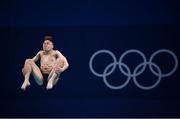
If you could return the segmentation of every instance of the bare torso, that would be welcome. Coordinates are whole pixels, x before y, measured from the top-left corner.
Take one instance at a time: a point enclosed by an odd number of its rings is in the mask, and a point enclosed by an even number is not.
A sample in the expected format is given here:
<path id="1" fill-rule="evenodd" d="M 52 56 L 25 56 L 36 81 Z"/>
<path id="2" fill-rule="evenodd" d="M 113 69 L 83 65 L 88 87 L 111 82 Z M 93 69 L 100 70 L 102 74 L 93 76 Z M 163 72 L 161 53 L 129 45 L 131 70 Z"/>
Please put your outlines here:
<path id="1" fill-rule="evenodd" d="M 40 68 L 43 74 L 49 74 L 50 73 L 52 69 L 55 64 L 57 58 L 57 54 L 56 51 L 53 50 L 53 51 L 49 53 L 45 53 L 43 50 L 40 54 Z"/>

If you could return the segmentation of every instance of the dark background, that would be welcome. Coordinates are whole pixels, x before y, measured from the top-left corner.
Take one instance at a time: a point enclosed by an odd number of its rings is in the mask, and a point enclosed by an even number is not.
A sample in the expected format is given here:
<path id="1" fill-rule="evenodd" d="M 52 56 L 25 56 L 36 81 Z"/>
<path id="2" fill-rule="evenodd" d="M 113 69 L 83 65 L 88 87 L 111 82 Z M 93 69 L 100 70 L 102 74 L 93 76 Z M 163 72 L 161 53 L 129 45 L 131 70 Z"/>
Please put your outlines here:
<path id="1" fill-rule="evenodd" d="M 152 0 L 148 1 L 120 0 L 59 0 L 43 1 L 7 0 L 0 2 L 0 12 L 1 16 L 0 21 L 1 66 L 0 101 L 0 117 L 180 117 L 180 80 L 179 67 L 174 74 L 168 77 L 162 79 L 160 84 L 152 90 L 141 90 L 131 80 L 125 88 L 118 90 L 109 89 L 104 83 L 102 78 L 94 76 L 89 69 L 89 60 L 93 53 L 99 50 L 104 49 L 110 50 L 116 55 L 117 60 L 122 53 L 130 49 L 137 49 L 141 51 L 146 55 L 147 59 L 157 50 L 164 48 L 168 49 L 174 52 L 179 59 L 180 53 L 179 41 L 180 37 L 180 32 L 179 19 L 180 21 L 179 2 L 176 0 Z M 42 47 L 43 37 L 46 35 L 52 35 L 55 40 L 55 48 L 61 51 L 67 58 L 70 65 L 69 69 L 62 74 L 58 83 L 52 90 L 47 91 L 45 86 L 38 86 L 32 77 L 30 78 L 31 86 L 25 92 L 20 89 L 23 82 L 23 77 L 21 72 L 25 59 L 33 57 Z M 162 68 L 162 72 L 168 72 L 173 67 L 173 60 L 169 57 L 163 55 L 156 59 L 156 63 Z M 123 76 L 117 68 L 108 81 L 117 85 L 128 77 Z M 112 59 L 103 56 L 96 61 L 97 70 L 102 71 Z M 140 63 L 138 55 L 130 55 L 126 59 L 126 63 L 132 69 Z M 157 77 L 153 76 L 147 67 L 147 71 L 143 74 L 142 82 L 146 82 L 145 80 L 155 81 Z"/>

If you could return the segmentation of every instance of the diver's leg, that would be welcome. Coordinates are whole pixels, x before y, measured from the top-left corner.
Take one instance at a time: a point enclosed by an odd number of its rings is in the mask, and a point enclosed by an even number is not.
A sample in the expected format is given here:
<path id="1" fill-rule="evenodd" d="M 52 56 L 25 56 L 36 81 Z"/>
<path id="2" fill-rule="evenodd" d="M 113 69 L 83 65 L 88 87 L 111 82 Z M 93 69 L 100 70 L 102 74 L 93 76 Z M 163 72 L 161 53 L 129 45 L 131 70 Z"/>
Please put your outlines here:
<path id="1" fill-rule="evenodd" d="M 25 90 L 27 86 L 31 85 L 30 84 L 29 79 L 31 71 L 32 73 L 32 68 L 30 62 L 31 62 L 30 59 L 27 59 L 25 62 L 24 67 L 22 71 L 24 76 L 24 81 L 21 87 L 22 90 Z"/>
<path id="2" fill-rule="evenodd" d="M 53 87 L 53 85 L 55 85 L 59 79 L 60 74 L 63 72 L 63 68 L 62 68 L 64 64 L 64 62 L 59 59 L 60 60 L 57 60 L 55 65 L 50 73 L 48 77 L 48 83 L 46 88 L 48 89 L 52 89 Z"/>
<path id="3" fill-rule="evenodd" d="M 53 87 L 53 86 L 55 79 L 57 79 L 58 74 L 54 72 L 55 73 L 52 73 L 51 77 L 48 78 L 47 88 L 46 86 L 47 89 L 52 89 Z"/>
<path id="4" fill-rule="evenodd" d="M 25 62 L 24 69 L 23 67 L 23 72 L 24 78 L 25 76 L 24 82 L 21 88 L 21 89 L 25 90 L 27 86 L 31 85 L 30 84 L 29 79 L 31 73 L 32 73 L 36 81 L 39 85 L 42 85 L 43 83 L 43 77 L 41 73 L 39 68 L 37 66 L 31 59 L 27 59 Z"/>
<path id="5" fill-rule="evenodd" d="M 43 76 L 38 66 L 33 62 L 32 63 L 32 69 L 33 69 L 32 73 L 35 80 L 38 85 L 42 85 L 43 83 Z"/>
<path id="6" fill-rule="evenodd" d="M 58 81 L 61 73 L 58 73 L 57 77 L 54 79 L 53 85 L 57 85 L 56 84 Z"/>
<path id="7" fill-rule="evenodd" d="M 46 88 L 48 89 L 52 89 L 53 87 L 57 82 L 59 80 L 60 72 L 56 73 L 54 69 L 50 72 L 50 73 L 48 77 L 48 83 Z"/>

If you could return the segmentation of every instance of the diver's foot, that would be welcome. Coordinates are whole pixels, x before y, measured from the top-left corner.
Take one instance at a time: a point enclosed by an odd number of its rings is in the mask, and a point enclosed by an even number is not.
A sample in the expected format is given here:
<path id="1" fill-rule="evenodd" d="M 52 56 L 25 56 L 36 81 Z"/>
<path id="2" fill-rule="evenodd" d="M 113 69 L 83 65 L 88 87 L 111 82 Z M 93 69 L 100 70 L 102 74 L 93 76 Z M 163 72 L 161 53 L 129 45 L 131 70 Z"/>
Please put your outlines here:
<path id="1" fill-rule="evenodd" d="M 26 87 L 30 86 L 30 82 L 27 80 L 25 80 L 21 87 L 21 89 L 25 91 L 26 89 Z"/>
<path id="2" fill-rule="evenodd" d="M 48 82 L 46 89 L 49 90 L 53 88 L 53 84 L 50 82 Z"/>

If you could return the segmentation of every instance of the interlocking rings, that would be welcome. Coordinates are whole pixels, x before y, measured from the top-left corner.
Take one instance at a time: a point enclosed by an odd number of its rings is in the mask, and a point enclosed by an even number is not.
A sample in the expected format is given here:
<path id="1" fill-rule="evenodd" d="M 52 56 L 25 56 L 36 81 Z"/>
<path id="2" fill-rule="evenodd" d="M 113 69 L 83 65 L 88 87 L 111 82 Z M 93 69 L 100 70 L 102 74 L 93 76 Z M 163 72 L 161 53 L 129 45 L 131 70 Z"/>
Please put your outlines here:
<path id="1" fill-rule="evenodd" d="M 148 62 L 145 56 L 141 51 L 135 49 L 131 49 L 126 51 L 120 56 L 119 61 L 117 61 L 115 56 L 111 51 L 105 50 L 100 50 L 94 53 L 91 57 L 89 63 L 89 67 L 91 71 L 95 76 L 102 77 L 104 82 L 106 86 L 112 89 L 121 89 L 125 87 L 129 82 L 131 78 L 132 78 L 136 86 L 141 89 L 145 90 L 149 90 L 154 88 L 158 86 L 162 78 L 167 77 L 173 74 L 176 70 L 178 66 L 178 60 L 176 55 L 171 51 L 167 49 L 162 49 L 158 50 L 152 54 Z M 162 71 L 158 65 L 153 62 L 153 60 L 159 53 L 167 53 L 173 57 L 175 63 L 173 69 L 169 72 L 165 74 L 166 73 L 162 73 Z M 102 74 L 96 72 L 93 67 L 93 61 L 96 56 L 103 53 L 107 54 L 111 56 L 113 60 L 113 62 L 108 65 L 104 70 Z M 138 82 L 136 77 L 142 74 L 145 70 L 147 66 L 148 65 L 150 70 L 154 75 L 158 77 L 157 81 L 152 85 L 148 86 L 144 86 L 142 85 Z M 115 86 L 111 84 L 107 81 L 106 77 L 112 74 L 118 64 L 119 68 L 119 69 L 123 75 L 127 76 L 127 77 L 126 81 L 122 84 L 118 86 Z M 131 53 L 135 53 L 141 56 L 143 60 L 143 62 L 136 66 L 133 72 L 130 69 L 124 62 L 123 64 L 123 60 L 126 55 L 130 54 Z M 109 71 L 110 67 L 112 69 Z M 126 71 L 124 70 L 125 68 L 126 70 Z M 156 70 L 153 69 L 155 68 Z"/>

